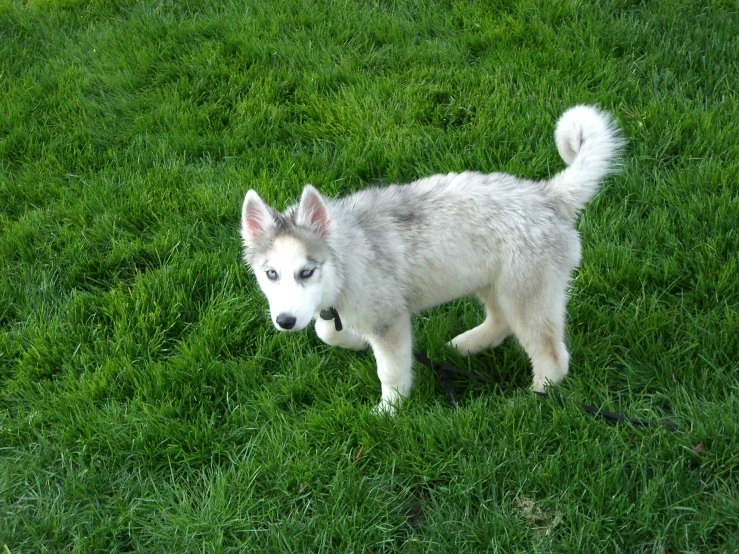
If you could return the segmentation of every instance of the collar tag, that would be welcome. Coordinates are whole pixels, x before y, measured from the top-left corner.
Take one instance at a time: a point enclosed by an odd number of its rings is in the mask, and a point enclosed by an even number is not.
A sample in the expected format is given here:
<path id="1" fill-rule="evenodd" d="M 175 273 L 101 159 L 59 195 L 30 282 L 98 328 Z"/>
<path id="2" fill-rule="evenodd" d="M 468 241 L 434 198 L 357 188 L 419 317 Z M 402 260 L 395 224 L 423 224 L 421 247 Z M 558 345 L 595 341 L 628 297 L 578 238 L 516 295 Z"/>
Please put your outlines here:
<path id="1" fill-rule="evenodd" d="M 341 320 L 338 313 L 335 308 L 331 307 L 319 312 L 321 319 L 329 321 L 334 319 L 335 327 L 336 331 L 342 331 L 343 327 Z"/>

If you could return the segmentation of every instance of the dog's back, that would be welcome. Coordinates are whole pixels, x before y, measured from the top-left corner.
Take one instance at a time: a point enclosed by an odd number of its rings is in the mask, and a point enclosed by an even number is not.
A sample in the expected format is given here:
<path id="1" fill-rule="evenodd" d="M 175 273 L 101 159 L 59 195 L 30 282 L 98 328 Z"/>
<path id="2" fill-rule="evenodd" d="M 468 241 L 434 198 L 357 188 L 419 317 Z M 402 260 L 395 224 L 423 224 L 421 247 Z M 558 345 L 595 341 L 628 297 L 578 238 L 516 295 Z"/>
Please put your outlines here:
<path id="1" fill-rule="evenodd" d="M 401 288 L 410 310 L 419 310 L 469 294 L 496 281 L 507 266 L 524 276 L 538 268 L 554 268 L 569 275 L 580 261 L 580 244 L 572 220 L 595 193 L 603 176 L 613 169 L 613 162 L 621 143 L 608 115 L 591 107 L 578 106 L 569 110 L 560 118 L 556 133 L 557 148 L 569 166 L 549 181 L 530 181 L 500 173 L 484 174 L 473 172 L 438 174 L 409 184 L 367 188 L 336 201 L 333 210 L 344 236 L 353 237 L 347 253 L 352 258 L 362 252 L 373 260 L 362 272 L 361 278 Z"/>

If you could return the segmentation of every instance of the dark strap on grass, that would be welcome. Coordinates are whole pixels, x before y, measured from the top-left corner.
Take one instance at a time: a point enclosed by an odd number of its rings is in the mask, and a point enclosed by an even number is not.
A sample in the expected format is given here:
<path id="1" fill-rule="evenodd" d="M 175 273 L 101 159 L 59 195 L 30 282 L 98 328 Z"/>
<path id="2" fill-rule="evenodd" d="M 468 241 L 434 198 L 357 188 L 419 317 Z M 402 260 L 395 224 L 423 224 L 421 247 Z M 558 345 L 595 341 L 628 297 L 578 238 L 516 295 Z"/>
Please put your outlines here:
<path id="1" fill-rule="evenodd" d="M 469 378 L 495 386 L 506 391 L 532 393 L 540 397 L 554 399 L 559 405 L 564 405 L 564 400 L 561 396 L 529 390 L 522 388 L 503 385 L 497 382 L 463 370 L 451 365 L 434 362 L 418 351 L 413 350 L 414 356 L 418 362 L 431 369 L 437 374 L 441 382 L 450 405 L 455 408 L 459 408 L 460 402 L 451 380 L 452 374 L 462 375 Z M 678 430 L 677 425 L 669 421 L 661 420 L 650 420 L 635 418 L 631 418 L 593 406 L 585 404 L 580 404 L 581 408 L 586 412 L 603 417 L 611 421 L 625 421 L 637 426 L 663 425 L 672 430 Z"/>

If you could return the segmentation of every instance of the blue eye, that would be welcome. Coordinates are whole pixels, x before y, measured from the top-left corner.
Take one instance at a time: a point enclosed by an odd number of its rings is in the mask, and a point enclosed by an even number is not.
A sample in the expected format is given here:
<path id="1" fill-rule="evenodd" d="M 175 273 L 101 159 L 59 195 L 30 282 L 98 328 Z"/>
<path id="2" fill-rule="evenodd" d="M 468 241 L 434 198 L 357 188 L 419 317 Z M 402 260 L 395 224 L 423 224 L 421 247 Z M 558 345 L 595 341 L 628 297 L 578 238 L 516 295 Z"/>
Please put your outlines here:
<path id="1" fill-rule="evenodd" d="M 274 281 L 278 279 L 278 275 L 276 271 L 272 269 L 271 269 L 267 271 L 266 270 L 266 275 L 269 280 Z"/>
<path id="2" fill-rule="evenodd" d="M 309 279 L 313 274 L 314 273 L 314 269 L 305 269 L 301 271 L 300 271 L 299 275 L 298 275 L 301 280 Z"/>

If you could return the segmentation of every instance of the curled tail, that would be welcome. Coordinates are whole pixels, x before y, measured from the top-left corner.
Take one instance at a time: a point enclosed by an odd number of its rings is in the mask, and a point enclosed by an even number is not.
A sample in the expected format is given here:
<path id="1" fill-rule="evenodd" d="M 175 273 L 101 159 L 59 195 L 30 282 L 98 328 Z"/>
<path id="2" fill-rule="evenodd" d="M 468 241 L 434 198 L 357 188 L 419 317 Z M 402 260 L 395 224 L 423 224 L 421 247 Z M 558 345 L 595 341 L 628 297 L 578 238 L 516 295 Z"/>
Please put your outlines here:
<path id="1" fill-rule="evenodd" d="M 579 105 L 569 109 L 559 118 L 554 135 L 558 151 L 568 167 L 552 178 L 548 184 L 549 191 L 558 201 L 558 203 L 573 220 L 596 193 L 602 179 L 616 170 L 618 156 L 625 142 L 622 137 L 610 114 L 590 106 Z"/>

